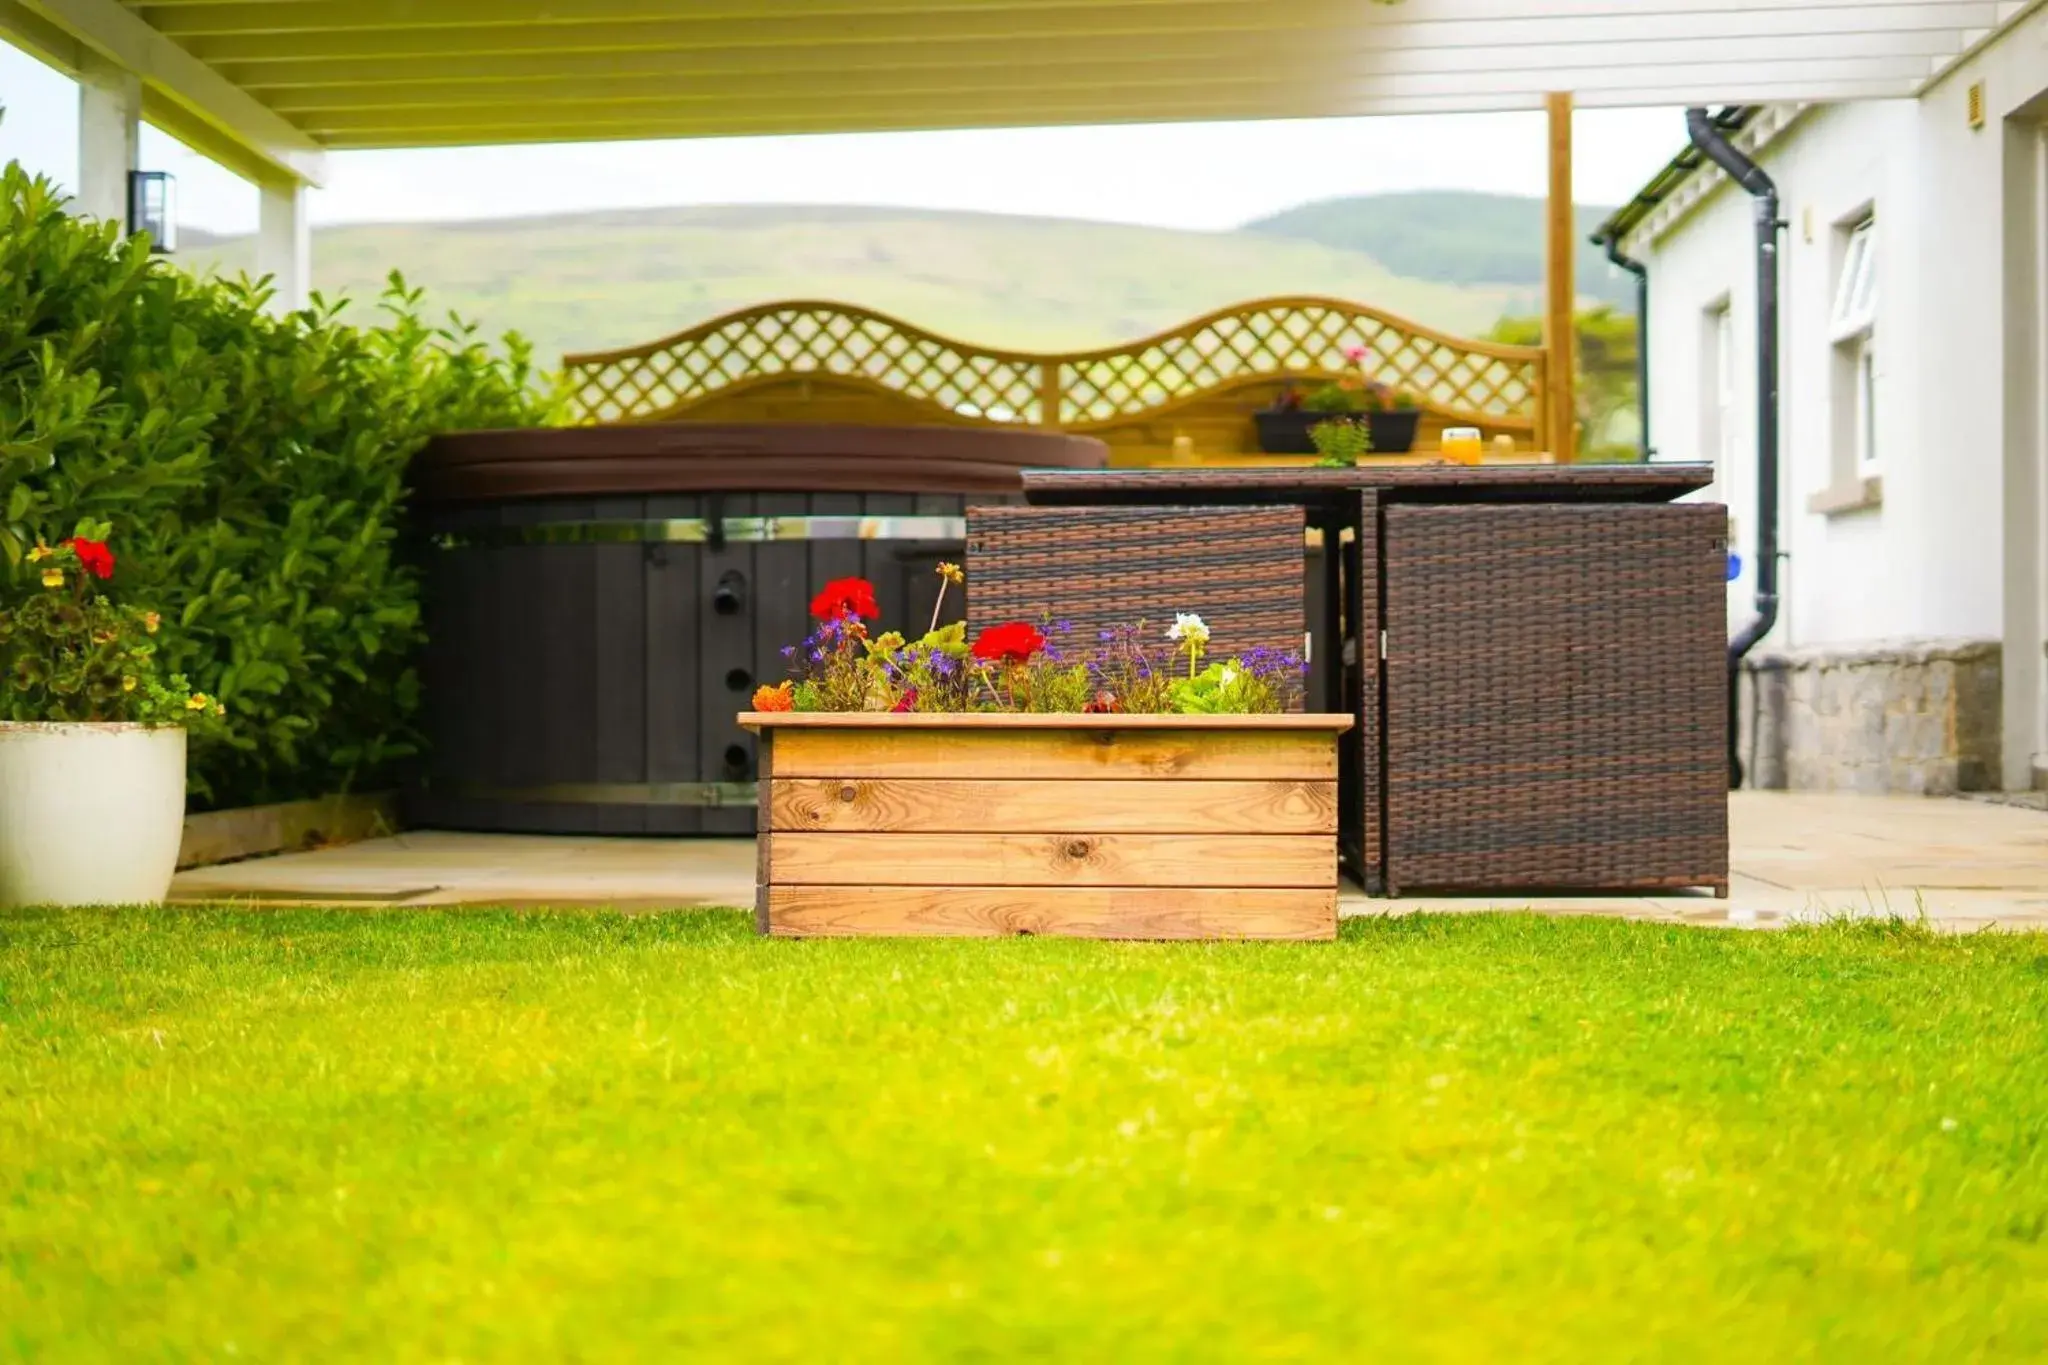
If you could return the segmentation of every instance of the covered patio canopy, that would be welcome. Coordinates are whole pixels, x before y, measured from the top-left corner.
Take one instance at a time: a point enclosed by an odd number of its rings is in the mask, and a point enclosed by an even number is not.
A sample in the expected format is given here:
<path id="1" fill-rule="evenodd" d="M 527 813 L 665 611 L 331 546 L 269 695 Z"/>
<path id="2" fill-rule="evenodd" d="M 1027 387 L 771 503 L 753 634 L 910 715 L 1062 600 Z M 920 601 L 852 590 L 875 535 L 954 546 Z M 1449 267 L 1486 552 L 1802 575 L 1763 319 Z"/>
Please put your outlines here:
<path id="1" fill-rule="evenodd" d="M 310 272 L 303 186 L 321 182 L 325 150 L 915 129 L 1296 118 L 1549 108 L 1553 203 L 1548 302 L 1553 357 L 1569 361 L 1570 107 L 1823 101 L 1907 96 L 2039 0 L 1134 0 L 0 0 L 0 33 L 82 81 L 80 207 L 107 218 L 122 215 L 142 118 L 263 186 L 258 268 L 275 276 L 283 304 L 302 298 Z M 1552 366 L 1568 393 L 1570 364 Z"/>

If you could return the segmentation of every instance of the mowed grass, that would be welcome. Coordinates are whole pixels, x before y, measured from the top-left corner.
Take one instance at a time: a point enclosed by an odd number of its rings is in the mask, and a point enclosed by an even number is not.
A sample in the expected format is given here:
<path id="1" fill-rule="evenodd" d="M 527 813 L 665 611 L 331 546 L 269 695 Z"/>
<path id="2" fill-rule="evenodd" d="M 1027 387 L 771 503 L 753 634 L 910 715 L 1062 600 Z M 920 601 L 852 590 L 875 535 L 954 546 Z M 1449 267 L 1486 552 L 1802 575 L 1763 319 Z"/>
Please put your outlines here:
<path id="1" fill-rule="evenodd" d="M 1941 938 L 1897 926 L 1753 934 L 1524 917 L 1357 922 L 1324 946 L 758 941 L 739 915 L 174 911 L 0 916 L 0 1348 L 44 1359 L 819 1359 L 2034 1360 L 2048 1347 L 2048 938 Z"/>

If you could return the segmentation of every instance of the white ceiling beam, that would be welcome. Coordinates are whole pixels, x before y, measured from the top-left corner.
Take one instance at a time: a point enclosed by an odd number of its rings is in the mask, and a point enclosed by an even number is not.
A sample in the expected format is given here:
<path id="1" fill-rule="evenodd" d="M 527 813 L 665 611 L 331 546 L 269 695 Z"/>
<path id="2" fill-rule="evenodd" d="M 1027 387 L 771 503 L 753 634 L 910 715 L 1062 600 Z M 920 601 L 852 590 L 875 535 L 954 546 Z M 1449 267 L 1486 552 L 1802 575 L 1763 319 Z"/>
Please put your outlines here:
<path id="1" fill-rule="evenodd" d="M 1615 20 L 1518 20 L 1486 25 L 1435 23 L 1369 29 L 1344 22 L 1311 5 L 1267 13 L 1239 4 L 1192 0 L 1171 13 L 1119 11 L 1078 35 L 1061 20 L 1043 15 L 962 15 L 940 28 L 902 16 L 880 15 L 803 27 L 776 20 L 628 22 L 587 21 L 575 26 L 446 27 L 189 38 L 190 50 L 238 82 L 258 80 L 262 64 L 301 68 L 333 62 L 572 53 L 642 55 L 660 52 L 733 52 L 752 49 L 769 57 L 792 52 L 840 52 L 845 60 L 887 65 L 912 59 L 911 53 L 979 44 L 1042 44 L 1070 58 L 1080 37 L 1090 46 L 1183 43 L 1227 51 L 1239 44 L 1294 41 L 1305 48 L 1421 54 L 1440 49 L 1485 51 L 1580 44 L 1604 50 L 1625 43 L 1746 41 L 1901 40 L 1933 54 L 1958 51 L 1959 29 L 1935 24 L 1903 23 L 1874 28 L 1854 10 L 1801 8 L 1751 15 L 1739 29 L 1704 33 L 1693 15 L 1643 14 Z"/>
<path id="2" fill-rule="evenodd" d="M 1196 101 L 1206 93 L 1221 102 L 1278 100 L 1291 104 L 1302 96 L 1357 107 L 1403 97 L 1520 94 L 1539 97 L 1554 86 L 1590 96 L 1607 88 L 1644 88 L 1713 91 L 1766 87 L 1795 89 L 1848 82 L 1899 89 L 1927 73 L 1924 58 L 1896 57 L 1772 62 L 1681 62 L 1581 69 L 1567 67 L 1433 72 L 1312 63 L 1278 70 L 1247 62 L 1194 72 L 1183 65 L 1139 67 L 1117 61 L 1042 68 L 970 67 L 897 74 L 881 82 L 865 72 L 700 77 L 683 83 L 664 75 L 619 76 L 606 80 L 511 80 L 435 86 L 376 87 L 359 91 L 284 92 L 274 106 L 317 134 L 412 126 L 423 128 L 474 121 L 477 111 L 492 110 L 570 119 L 619 106 L 671 111 L 802 112 L 845 103 L 940 109 L 958 99 L 1056 102 L 1078 96 Z"/>
<path id="3" fill-rule="evenodd" d="M 368 101 L 377 91 L 413 87 L 437 89 L 475 83 L 522 82 L 537 93 L 552 83 L 604 84 L 649 76 L 675 81 L 746 80 L 793 76 L 858 76 L 870 83 L 932 71 L 1055 68 L 1071 65 L 1070 44 L 1026 39 L 998 44 L 948 41 L 886 51 L 821 47 L 777 51 L 751 48 L 704 51 L 558 52 L 258 63 L 229 67 L 223 72 L 281 113 L 324 106 L 329 92 L 348 91 L 352 100 Z M 1164 66 L 1195 76 L 1242 74 L 1274 61 L 1307 80 L 1342 65 L 1362 73 L 1397 70 L 1418 73 L 1564 69 L 1586 60 L 1587 50 L 1575 44 L 1381 51 L 1332 42 L 1304 51 L 1295 34 L 1249 34 L 1227 45 L 1185 35 L 1099 40 L 1089 48 L 1088 65 L 1114 63 L 1132 71 Z M 1877 33 L 1767 39 L 1726 38 L 1619 43 L 1599 51 L 1606 64 L 1629 68 L 1711 63 L 1897 58 L 1921 76 L 1954 54 L 1939 34 Z"/>
<path id="4" fill-rule="evenodd" d="M 1600 26 L 1614 26 L 1612 37 L 1628 36 L 1628 26 L 1647 20 L 1669 20 L 1692 36 L 1742 32 L 1783 32 L 1782 24 L 1821 23 L 1832 17 L 1861 29 L 1985 29 L 1998 23 L 1997 0 L 1717 0 L 1704 4 L 1681 0 L 1408 0 L 1392 7 L 1363 0 L 1293 0 L 1288 4 L 1203 3 L 1199 0 L 752 0 L 462 0 L 252 0 L 246 4 L 203 0 L 189 4 L 148 3 L 135 10 L 153 26 L 181 41 L 232 35 L 267 35 L 542 26 L 571 30 L 612 23 L 715 24 L 749 23 L 779 27 L 787 37 L 817 36 L 818 27 L 900 21 L 934 36 L 972 26 L 1070 33 L 1078 37 L 1100 32 L 1284 26 L 1338 28 L 1377 34 L 1437 23 L 1469 30 L 1474 40 L 1507 41 L 1474 28 L 1499 24 L 1582 25 L 1593 42 Z"/>
<path id="5" fill-rule="evenodd" d="M 1326 91 L 1127 90 L 988 92 L 912 97 L 881 103 L 836 99 L 770 102 L 748 106 L 725 101 L 690 103 L 567 101 L 403 111 L 370 110 L 308 115 L 305 121 L 328 145 L 358 147 L 494 142 L 514 133 L 531 133 L 546 141 L 869 131 L 957 126 L 1029 126 L 1145 122 L 1258 120 L 1539 108 L 1543 92 L 1521 90 L 1393 93 L 1347 97 Z M 1665 105 L 1675 103 L 1752 103 L 1791 98 L 1814 85 L 1804 80 L 1795 86 L 1769 82 L 1725 83 L 1696 88 L 1658 83 L 1591 91 L 1580 100 L 1582 107 Z M 1896 81 L 1842 80 L 1822 87 L 1830 99 L 1886 98 L 1896 93 Z"/>
<path id="6" fill-rule="evenodd" d="M 145 87 L 145 114 L 154 122 L 169 121 L 183 126 L 187 143 L 205 151 L 193 140 L 238 148 L 237 169 L 258 168 L 263 179 L 285 179 L 318 185 L 325 169 L 322 150 L 312 139 L 113 0 L 21 0 L 26 10 L 82 47 L 135 74 Z M 166 127 L 177 137 L 180 129 Z"/>
<path id="7" fill-rule="evenodd" d="M 565 121 L 411 131 L 401 143 L 379 134 L 335 134 L 322 140 L 335 150 L 451 147 L 633 141 L 680 137 L 734 137 L 816 135 L 927 130 L 935 126 L 929 119 L 878 111 L 858 122 L 813 120 L 802 124 L 771 116 L 730 116 L 667 129 L 651 129 L 645 121 Z M 1041 108 L 978 111 L 972 127 L 1017 128 L 1081 124 L 1101 126 L 1215 121 L 1298 120 L 1337 116 L 1322 111 L 1235 111 L 1219 114 L 1209 107 L 1154 106 L 1140 113 L 1097 106 L 1076 108 L 1056 115 Z M 1452 97 L 1418 97 L 1381 101 L 1364 113 L 1383 116 L 1537 111 L 1542 99 L 1519 95 Z M 1613 92 L 1607 99 L 1578 103 L 1579 108 L 1652 107 L 1668 103 L 1668 93 L 1649 88 Z M 1876 91 L 1850 86 L 1829 92 L 1828 99 L 1889 98 L 1889 89 Z M 1743 102 L 1763 102 L 1783 92 L 1756 89 L 1743 95 Z"/>

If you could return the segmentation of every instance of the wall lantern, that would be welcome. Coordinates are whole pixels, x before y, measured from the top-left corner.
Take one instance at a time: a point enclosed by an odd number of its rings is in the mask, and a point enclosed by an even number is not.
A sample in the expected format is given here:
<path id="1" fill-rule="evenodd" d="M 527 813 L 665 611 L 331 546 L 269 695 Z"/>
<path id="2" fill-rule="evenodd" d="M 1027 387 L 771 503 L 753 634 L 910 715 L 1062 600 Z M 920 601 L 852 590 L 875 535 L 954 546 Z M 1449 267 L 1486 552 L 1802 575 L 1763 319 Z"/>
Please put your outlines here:
<path id="1" fill-rule="evenodd" d="M 152 253 L 168 254 L 176 250 L 175 178 L 169 173 L 160 171 L 130 171 L 129 178 L 128 230 L 132 234 L 143 232 L 150 234 Z"/>

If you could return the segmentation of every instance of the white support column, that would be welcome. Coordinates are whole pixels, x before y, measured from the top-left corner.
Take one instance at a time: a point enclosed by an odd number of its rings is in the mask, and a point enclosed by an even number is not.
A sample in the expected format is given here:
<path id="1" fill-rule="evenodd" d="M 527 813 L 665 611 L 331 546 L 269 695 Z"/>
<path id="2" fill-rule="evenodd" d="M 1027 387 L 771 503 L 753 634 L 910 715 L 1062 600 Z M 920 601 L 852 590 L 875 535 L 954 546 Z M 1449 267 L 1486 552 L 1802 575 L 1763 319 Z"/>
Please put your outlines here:
<path id="1" fill-rule="evenodd" d="M 306 186 L 301 182 L 267 182 L 260 186 L 260 207 L 255 274 L 272 276 L 271 312 L 282 314 L 305 306 L 311 286 L 311 245 Z"/>
<path id="2" fill-rule="evenodd" d="M 126 228 L 130 172 L 139 168 L 139 136 L 141 117 L 141 82 L 134 73 L 90 54 L 85 54 L 79 72 L 79 175 L 72 210 L 81 216 L 114 221 Z"/>

